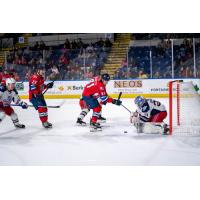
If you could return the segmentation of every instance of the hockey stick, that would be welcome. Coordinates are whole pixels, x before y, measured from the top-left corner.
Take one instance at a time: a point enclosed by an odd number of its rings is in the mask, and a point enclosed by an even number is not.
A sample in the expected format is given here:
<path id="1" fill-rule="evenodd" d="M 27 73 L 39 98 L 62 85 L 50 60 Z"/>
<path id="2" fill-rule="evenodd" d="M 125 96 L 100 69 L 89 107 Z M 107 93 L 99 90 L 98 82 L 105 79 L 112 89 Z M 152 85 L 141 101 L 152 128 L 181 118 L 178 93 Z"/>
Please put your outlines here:
<path id="1" fill-rule="evenodd" d="M 43 107 L 46 108 L 44 107 L 51 108 L 60 108 L 61 106 L 62 105 L 59 105 L 55 106 L 37 106 L 39 107 Z M 12 105 L 10 106 L 21 107 L 21 105 L 14 104 L 10 104 Z M 35 107 L 32 105 L 28 105 L 28 107 Z"/>
<path id="2" fill-rule="evenodd" d="M 125 108 L 130 114 L 131 112 L 128 108 L 121 104 L 121 106 Z"/>
<path id="3" fill-rule="evenodd" d="M 120 100 L 122 93 L 123 92 L 120 92 L 118 98 L 118 100 Z"/>
<path id="4" fill-rule="evenodd" d="M 121 104 L 121 106 L 125 108 L 130 114 L 131 112 L 128 108 Z M 120 92 L 118 98 L 118 100 L 121 98 L 122 92 Z"/>

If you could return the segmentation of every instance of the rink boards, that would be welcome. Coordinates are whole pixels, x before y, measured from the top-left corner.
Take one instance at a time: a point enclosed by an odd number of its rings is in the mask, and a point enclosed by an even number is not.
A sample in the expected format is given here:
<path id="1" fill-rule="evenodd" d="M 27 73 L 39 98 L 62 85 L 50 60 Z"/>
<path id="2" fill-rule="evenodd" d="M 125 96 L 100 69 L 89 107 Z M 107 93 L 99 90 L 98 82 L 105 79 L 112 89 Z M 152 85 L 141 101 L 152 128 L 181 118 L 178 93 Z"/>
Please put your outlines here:
<path id="1" fill-rule="evenodd" d="M 118 97 L 119 92 L 123 92 L 123 98 L 133 98 L 139 95 L 141 95 L 148 98 L 167 98 L 168 96 L 168 82 L 176 79 L 130 79 L 126 80 L 110 80 L 107 86 L 107 92 L 110 96 L 114 98 Z M 45 98 L 50 99 L 76 98 L 80 98 L 81 95 L 85 85 L 90 81 L 56 81 L 54 82 L 54 86 L 53 88 L 48 90 L 45 95 Z M 18 82 L 17 85 L 17 89 L 19 93 L 20 97 L 25 99 L 28 98 L 28 93 L 29 87 L 28 82 Z M 200 88 L 200 79 L 182 79 L 186 82 L 191 81 Z"/>

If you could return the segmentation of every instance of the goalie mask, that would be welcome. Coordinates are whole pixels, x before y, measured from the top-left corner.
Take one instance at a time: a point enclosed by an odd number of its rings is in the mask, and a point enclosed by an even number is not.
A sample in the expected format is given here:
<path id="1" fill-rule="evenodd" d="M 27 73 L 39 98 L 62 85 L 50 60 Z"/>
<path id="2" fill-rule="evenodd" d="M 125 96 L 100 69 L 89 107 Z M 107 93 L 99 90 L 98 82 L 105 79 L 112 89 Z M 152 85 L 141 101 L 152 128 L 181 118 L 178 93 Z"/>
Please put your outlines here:
<path id="1" fill-rule="evenodd" d="M 140 109 L 146 101 L 146 99 L 145 98 L 141 96 L 137 96 L 134 101 L 135 105 L 136 104 Z"/>

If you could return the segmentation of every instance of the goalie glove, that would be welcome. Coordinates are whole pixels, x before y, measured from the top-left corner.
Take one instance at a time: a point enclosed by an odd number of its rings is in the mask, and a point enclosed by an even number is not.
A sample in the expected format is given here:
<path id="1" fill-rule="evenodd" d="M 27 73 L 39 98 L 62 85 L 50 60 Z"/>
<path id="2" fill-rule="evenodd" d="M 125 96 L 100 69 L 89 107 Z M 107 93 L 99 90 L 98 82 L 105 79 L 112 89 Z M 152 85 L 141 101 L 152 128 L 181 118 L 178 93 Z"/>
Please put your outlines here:
<path id="1" fill-rule="evenodd" d="M 133 123 L 135 125 L 139 120 L 139 115 L 137 111 L 133 112 L 131 112 L 130 115 L 130 123 Z"/>

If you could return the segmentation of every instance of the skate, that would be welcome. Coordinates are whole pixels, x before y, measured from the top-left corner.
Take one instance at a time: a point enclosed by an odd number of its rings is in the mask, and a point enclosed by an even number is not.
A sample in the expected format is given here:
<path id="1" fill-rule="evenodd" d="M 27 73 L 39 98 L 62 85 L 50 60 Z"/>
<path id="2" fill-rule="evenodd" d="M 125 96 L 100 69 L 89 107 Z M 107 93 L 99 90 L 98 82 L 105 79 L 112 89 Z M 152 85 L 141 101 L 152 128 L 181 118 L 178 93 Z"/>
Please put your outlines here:
<path id="1" fill-rule="evenodd" d="M 90 123 L 90 132 L 92 132 L 101 131 L 102 129 L 101 125 L 99 123 L 91 122 Z"/>
<path id="2" fill-rule="evenodd" d="M 101 123 L 105 123 L 106 122 L 106 118 L 105 118 L 101 116 L 100 115 L 97 121 Z"/>
<path id="3" fill-rule="evenodd" d="M 17 128 L 25 128 L 25 125 L 19 123 L 19 122 L 15 122 L 17 123 L 14 123 L 14 126 Z"/>
<path id="4" fill-rule="evenodd" d="M 77 125 L 86 126 L 86 122 L 82 121 L 82 119 L 80 118 L 78 118 L 76 123 Z"/>
<path id="5" fill-rule="evenodd" d="M 164 124 L 163 127 L 163 135 L 169 135 L 169 128 L 167 124 Z"/>
<path id="6" fill-rule="evenodd" d="M 52 124 L 47 121 L 42 123 L 43 127 L 49 129 L 47 128 L 52 128 Z"/>

